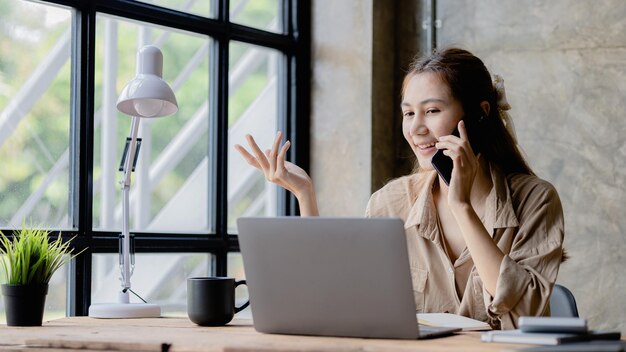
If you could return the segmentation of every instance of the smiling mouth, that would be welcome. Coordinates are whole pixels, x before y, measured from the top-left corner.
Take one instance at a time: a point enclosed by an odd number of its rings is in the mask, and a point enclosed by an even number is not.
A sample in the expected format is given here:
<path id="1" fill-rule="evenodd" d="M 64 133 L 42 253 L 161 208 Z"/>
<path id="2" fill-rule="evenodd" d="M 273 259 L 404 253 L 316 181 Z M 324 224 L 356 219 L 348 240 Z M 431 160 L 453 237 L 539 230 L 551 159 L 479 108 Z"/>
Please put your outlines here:
<path id="1" fill-rule="evenodd" d="M 428 144 L 417 144 L 417 147 L 422 150 L 434 147 L 436 143 L 436 141 Z"/>

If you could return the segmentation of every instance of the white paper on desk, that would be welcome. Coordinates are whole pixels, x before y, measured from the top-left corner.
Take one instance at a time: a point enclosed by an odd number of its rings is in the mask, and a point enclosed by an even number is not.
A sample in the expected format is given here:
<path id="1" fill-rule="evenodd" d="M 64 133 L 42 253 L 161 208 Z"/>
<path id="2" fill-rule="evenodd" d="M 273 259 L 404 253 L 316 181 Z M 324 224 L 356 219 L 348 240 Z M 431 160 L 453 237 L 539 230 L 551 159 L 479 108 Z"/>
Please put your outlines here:
<path id="1" fill-rule="evenodd" d="M 480 321 L 459 315 L 447 313 L 418 313 L 417 316 L 418 320 L 418 324 L 434 327 L 439 327 L 462 328 L 463 331 L 480 331 L 491 330 L 490 325 L 485 322 Z"/>

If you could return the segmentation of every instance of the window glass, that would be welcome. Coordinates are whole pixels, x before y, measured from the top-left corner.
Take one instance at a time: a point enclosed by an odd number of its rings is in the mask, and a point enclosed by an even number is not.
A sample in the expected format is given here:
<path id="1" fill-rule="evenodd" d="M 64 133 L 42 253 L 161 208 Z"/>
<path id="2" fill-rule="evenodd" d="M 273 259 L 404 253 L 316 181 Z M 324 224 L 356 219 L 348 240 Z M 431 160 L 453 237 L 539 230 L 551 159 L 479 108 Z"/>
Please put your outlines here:
<path id="1" fill-rule="evenodd" d="M 229 63 L 215 66 L 210 56 L 218 47 L 210 36 L 163 26 L 186 28 L 187 16 L 179 16 L 169 10 L 151 19 L 163 25 L 104 14 L 115 10 L 115 5 L 100 1 L 94 26 L 79 27 L 80 35 L 72 38 L 72 8 L 53 4 L 54 0 L 26 1 L 0 0 L 0 105 L 0 158 L 4 170 L 0 175 L 0 228 L 6 233 L 26 222 L 83 237 L 74 226 L 89 222 L 95 236 L 101 236 L 101 231 L 118 232 L 122 226 L 122 199 L 120 163 L 132 118 L 116 110 L 116 101 L 123 88 L 135 75 L 137 50 L 148 44 L 158 46 L 163 54 L 163 80 L 172 87 L 178 102 L 179 112 L 167 117 L 141 120 L 138 137 L 142 139 L 130 190 L 130 231 L 209 236 L 216 231 L 216 220 L 227 222 L 229 233 L 235 233 L 235 218 L 244 215 L 277 215 L 277 187 L 268 183 L 233 150 L 233 143 L 245 144 L 244 134 L 252 133 L 263 148 L 269 147 L 275 135 L 279 112 L 278 72 L 284 73 L 285 56 L 281 51 L 238 42 L 229 43 Z M 186 315 L 186 277 L 214 275 L 215 255 L 206 253 L 146 253 L 152 247 L 138 247 L 137 268 L 132 280 L 133 290 L 149 301 L 161 305 L 165 315 Z M 92 273 L 76 267 L 76 278 L 91 283 L 93 303 L 116 302 L 120 287 L 118 253 L 96 254 L 107 250 L 94 241 L 88 254 Z M 290 6 L 298 1 L 260 0 L 229 0 L 230 22 L 262 30 L 282 34 L 280 6 Z M 228 94 L 228 170 L 216 170 L 216 122 L 209 119 L 225 112 L 209 102 L 220 101 L 220 94 Z M 65 316 L 67 308 L 68 266 L 52 277 L 44 320 Z M 218 0 L 140 0 L 153 5 L 215 19 Z M 70 169 L 70 163 L 79 161 L 69 150 L 82 156 L 84 143 L 75 143 L 72 136 L 90 132 L 92 121 L 94 134 L 89 146 L 93 146 L 93 166 L 85 179 L 74 180 L 76 168 Z M 87 79 L 90 86 L 72 93 L 72 77 L 80 77 L 80 65 L 71 62 L 72 50 L 94 49 L 94 76 Z M 70 218 L 79 209 L 70 209 L 70 204 L 86 185 L 92 193 L 80 194 L 80 199 L 91 201 L 92 212 L 79 219 Z M 227 209 L 215 209 L 215 177 L 227 177 Z M 229 91 L 210 91 L 210 84 L 216 83 L 213 69 L 228 70 Z M 243 275 L 241 255 L 231 252 L 228 256 L 228 274 L 240 279 Z M 71 116 L 72 111 L 83 112 L 78 102 L 93 103 L 93 116 Z M 251 31 L 245 41 L 265 42 L 269 33 Z M 155 236 L 155 240 L 188 247 L 189 241 Z M 247 295 L 247 288 L 237 288 L 238 305 Z M 231 34 L 220 30 L 215 34 L 227 44 Z M 285 51 L 293 52 L 296 42 L 284 35 L 288 47 Z M 75 289 L 79 297 L 83 294 L 81 282 L 76 282 Z M 126 15 L 137 18 L 132 7 L 128 5 Z M 77 302 L 76 312 L 83 315 L 82 302 Z M 77 118 L 76 132 L 72 130 L 72 117 Z M 231 240 L 226 244 L 226 250 L 235 250 Z M 93 97 L 83 95 L 93 88 Z M 231 32 L 230 23 L 221 28 Z M 78 186 L 78 181 L 91 183 Z"/>
<path id="2" fill-rule="evenodd" d="M 208 188 L 210 183 L 208 147 L 209 113 L 208 99 L 209 79 L 209 38 L 143 23 L 133 22 L 100 14 L 97 18 L 95 85 L 95 120 L 93 186 L 94 197 L 93 212 L 95 230 L 113 230 L 121 228 L 122 220 L 121 202 L 122 194 L 119 182 L 122 174 L 118 171 L 126 139 L 130 131 L 131 117 L 116 111 L 116 101 L 125 84 L 135 77 L 137 51 L 146 44 L 158 46 L 163 54 L 163 78 L 173 90 L 177 98 L 179 111 L 172 115 L 155 119 L 145 118 L 140 119 L 139 136 L 142 140 L 136 167 L 132 177 L 130 191 L 130 225 L 132 231 L 143 231 L 193 233 L 206 233 L 212 226 L 207 215 L 215 210 L 209 209 Z"/>
<path id="3" fill-rule="evenodd" d="M 44 321 L 66 317 L 67 303 L 67 280 L 69 272 L 69 263 L 63 266 L 56 271 L 51 278 L 49 283 L 48 292 L 45 299 Z M 0 299 L 0 324 L 6 324 L 6 317 L 4 303 L 4 299 Z M 0 270 L 0 282 L 7 283 L 4 270 Z M 0 257 L 0 260 L 5 259 Z"/>
<path id="4" fill-rule="evenodd" d="M 211 12 L 211 7 L 215 0 L 142 0 L 141 2 L 148 3 L 164 7 L 180 11 L 206 17 L 214 17 Z"/>
<path id="5" fill-rule="evenodd" d="M 230 13 L 230 19 L 232 22 L 255 28 L 278 33 L 282 33 L 282 25 L 280 21 L 279 10 L 279 0 L 231 0 L 229 5 Z"/>
<path id="6" fill-rule="evenodd" d="M 228 270 L 227 276 L 235 278 L 237 281 L 241 280 L 245 280 L 246 276 L 244 270 L 242 257 L 240 253 L 234 252 L 229 252 L 227 259 L 227 272 Z M 247 286 L 243 285 L 239 285 L 235 292 L 235 298 L 236 306 L 239 307 L 243 305 L 249 298 L 249 292 Z M 252 318 L 251 311 L 250 307 L 248 307 L 236 314 L 238 318 L 245 318 L 250 319 Z"/>
<path id="7" fill-rule="evenodd" d="M 134 271 L 131 277 L 131 289 L 149 303 L 160 305 L 162 315 L 169 316 L 186 316 L 186 281 L 187 277 L 206 276 L 211 276 L 214 271 L 212 254 L 200 253 L 137 253 L 135 257 L 135 264 Z M 116 303 L 118 299 L 118 293 L 121 289 L 119 259 L 119 254 L 94 254 L 92 265 L 92 303 Z M 141 303 L 141 300 L 130 293 L 130 303 Z"/>
<path id="8" fill-rule="evenodd" d="M 231 43 L 230 48 L 229 79 L 229 146 L 228 150 L 231 155 L 228 159 L 228 223 L 229 233 L 235 232 L 236 218 L 240 216 L 256 216 L 260 215 L 273 216 L 277 214 L 276 186 L 265 181 L 262 173 L 249 165 L 234 148 L 234 144 L 240 144 L 249 148 L 245 138 L 246 134 L 252 134 L 261 149 L 270 148 L 276 134 L 277 118 L 277 76 L 280 54 L 274 50 L 241 43 Z"/>
<path id="9" fill-rule="evenodd" d="M 55 6 L 23 1 L 0 1 L 0 110 L 0 158 L 2 165 L 0 176 L 0 228 L 20 228 L 23 221 L 36 224 L 42 224 L 55 229 L 69 229 L 72 222 L 69 216 L 69 137 L 70 115 L 70 90 L 71 10 Z"/>

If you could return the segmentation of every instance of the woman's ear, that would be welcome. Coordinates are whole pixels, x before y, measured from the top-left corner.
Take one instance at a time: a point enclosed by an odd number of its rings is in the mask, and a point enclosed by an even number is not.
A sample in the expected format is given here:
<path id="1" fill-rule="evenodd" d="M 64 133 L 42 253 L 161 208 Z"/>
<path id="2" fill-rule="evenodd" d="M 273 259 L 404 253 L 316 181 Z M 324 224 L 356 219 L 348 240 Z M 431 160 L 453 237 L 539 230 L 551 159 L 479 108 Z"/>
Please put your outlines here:
<path id="1" fill-rule="evenodd" d="M 490 110 L 490 105 L 488 101 L 482 101 L 480 105 L 485 114 L 485 116 L 489 116 Z"/>

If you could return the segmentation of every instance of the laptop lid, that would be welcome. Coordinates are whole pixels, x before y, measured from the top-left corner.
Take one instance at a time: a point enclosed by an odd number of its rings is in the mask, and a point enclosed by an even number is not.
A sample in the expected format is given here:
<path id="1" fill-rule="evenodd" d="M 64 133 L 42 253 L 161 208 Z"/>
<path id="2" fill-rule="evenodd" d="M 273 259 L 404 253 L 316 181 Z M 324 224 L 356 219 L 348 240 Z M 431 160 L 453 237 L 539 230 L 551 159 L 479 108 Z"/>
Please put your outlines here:
<path id="1" fill-rule="evenodd" d="M 414 339 L 419 337 L 405 234 L 403 223 L 400 219 L 384 218 L 359 218 L 279 217 L 275 218 L 241 218 L 237 219 L 240 247 L 248 286 L 255 329 L 260 332 L 290 334 Z"/>

